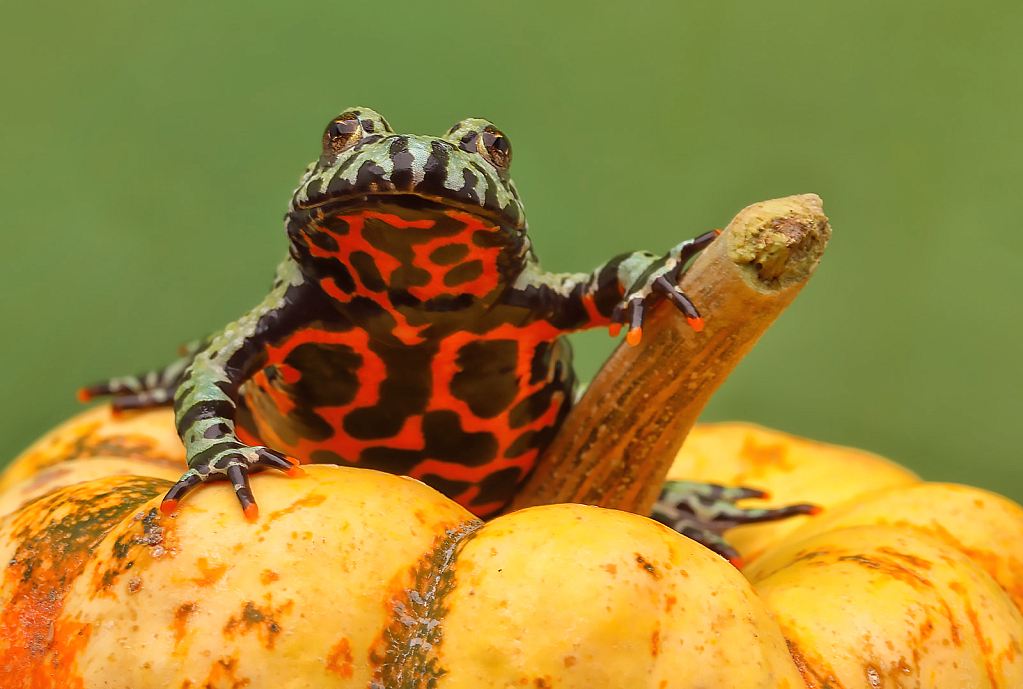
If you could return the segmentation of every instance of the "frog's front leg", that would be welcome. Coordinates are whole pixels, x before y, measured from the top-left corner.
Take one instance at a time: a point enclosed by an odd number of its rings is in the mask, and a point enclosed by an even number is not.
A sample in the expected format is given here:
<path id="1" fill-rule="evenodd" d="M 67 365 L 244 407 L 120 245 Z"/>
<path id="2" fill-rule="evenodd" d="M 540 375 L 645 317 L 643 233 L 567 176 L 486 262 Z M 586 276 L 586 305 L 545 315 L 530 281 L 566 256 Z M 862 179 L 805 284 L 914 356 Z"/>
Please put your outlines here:
<path id="1" fill-rule="evenodd" d="M 543 272 L 532 257 L 505 298 L 507 303 L 528 308 L 530 313 L 565 332 L 609 325 L 612 336 L 617 336 L 623 323 L 629 322 L 628 342 L 634 346 L 640 342 L 644 318 L 650 307 L 666 299 L 680 311 L 694 330 L 702 330 L 703 322 L 698 310 L 677 285 L 689 260 L 716 239 L 721 230 L 715 230 L 682 242 L 660 257 L 647 252 L 633 252 L 617 256 L 588 274 L 580 273 L 551 274 Z"/>
<path id="2" fill-rule="evenodd" d="M 258 509 L 249 484 L 248 474 L 266 468 L 278 469 L 293 477 L 302 473 L 297 461 L 271 449 L 260 446 L 247 446 L 238 439 L 235 428 L 239 390 L 245 381 L 265 365 L 267 344 L 297 327 L 305 309 L 295 305 L 303 303 L 303 294 L 308 288 L 294 262 L 289 259 L 280 266 L 273 291 L 259 306 L 209 339 L 182 376 L 175 395 L 175 421 L 178 433 L 185 446 L 189 469 L 167 493 L 161 505 L 163 513 L 174 512 L 181 498 L 201 483 L 222 480 L 230 481 L 246 516 L 251 519 L 257 517 Z"/>

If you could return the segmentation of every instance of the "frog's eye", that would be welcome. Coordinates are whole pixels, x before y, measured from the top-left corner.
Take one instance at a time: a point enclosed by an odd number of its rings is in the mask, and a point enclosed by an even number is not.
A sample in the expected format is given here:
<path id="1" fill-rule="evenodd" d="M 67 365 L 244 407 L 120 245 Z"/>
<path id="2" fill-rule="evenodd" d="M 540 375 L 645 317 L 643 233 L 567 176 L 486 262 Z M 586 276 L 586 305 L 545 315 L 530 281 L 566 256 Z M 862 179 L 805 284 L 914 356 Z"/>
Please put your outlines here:
<path id="1" fill-rule="evenodd" d="M 508 138 L 494 127 L 488 126 L 478 136 L 476 142 L 477 151 L 497 168 L 502 169 L 508 169 L 511 161 L 511 147 Z"/>
<path id="2" fill-rule="evenodd" d="M 327 127 L 323 139 L 323 154 L 328 155 L 335 155 L 350 147 L 361 139 L 363 135 L 363 130 L 359 118 L 353 114 L 345 114 L 331 122 Z"/>

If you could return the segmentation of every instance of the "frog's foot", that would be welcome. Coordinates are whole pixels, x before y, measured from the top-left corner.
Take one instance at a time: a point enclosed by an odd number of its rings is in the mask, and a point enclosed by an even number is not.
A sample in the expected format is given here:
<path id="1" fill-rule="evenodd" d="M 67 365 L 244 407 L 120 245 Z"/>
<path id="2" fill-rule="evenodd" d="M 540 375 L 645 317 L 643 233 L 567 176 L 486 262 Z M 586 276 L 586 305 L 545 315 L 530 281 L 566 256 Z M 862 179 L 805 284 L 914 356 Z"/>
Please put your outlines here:
<path id="1" fill-rule="evenodd" d="M 265 468 L 277 469 L 294 478 L 304 474 L 297 461 L 273 450 L 263 447 L 248 447 L 236 441 L 226 441 L 203 451 L 204 458 L 199 461 L 190 463 L 191 467 L 168 492 L 161 503 L 160 509 L 165 514 L 170 514 L 176 510 L 181 499 L 200 484 L 213 481 L 230 481 L 246 517 L 253 521 L 258 515 L 258 508 L 249 484 L 249 475 Z"/>
<path id="2" fill-rule="evenodd" d="M 753 498 L 767 498 L 766 492 L 750 488 L 681 481 L 667 481 L 653 510 L 652 518 L 707 547 L 728 560 L 739 569 L 743 565 L 742 558 L 721 536 L 724 532 L 738 525 L 779 520 L 797 515 L 817 515 L 823 508 L 809 504 L 795 504 L 773 509 L 740 508 L 734 504 L 739 500 Z"/>
<path id="3" fill-rule="evenodd" d="M 612 313 L 610 320 L 610 333 L 613 338 L 617 336 L 623 324 L 628 323 L 627 341 L 632 346 L 638 345 L 642 337 L 642 326 L 647 310 L 663 299 L 667 299 L 684 315 L 689 325 L 697 332 L 703 330 L 703 321 L 698 311 L 691 301 L 678 287 L 678 283 L 690 259 L 717 238 L 721 231 L 714 230 L 675 246 L 665 257 L 651 263 L 639 276 Z"/>
<path id="4" fill-rule="evenodd" d="M 162 369 L 152 371 L 136 376 L 117 377 L 103 382 L 80 388 L 77 394 L 79 400 L 84 403 L 97 397 L 110 396 L 116 398 L 110 403 L 115 413 L 130 409 L 140 409 L 171 405 L 177 388 L 185 371 L 203 342 L 197 341 L 182 346 L 179 351 L 181 358 Z"/>

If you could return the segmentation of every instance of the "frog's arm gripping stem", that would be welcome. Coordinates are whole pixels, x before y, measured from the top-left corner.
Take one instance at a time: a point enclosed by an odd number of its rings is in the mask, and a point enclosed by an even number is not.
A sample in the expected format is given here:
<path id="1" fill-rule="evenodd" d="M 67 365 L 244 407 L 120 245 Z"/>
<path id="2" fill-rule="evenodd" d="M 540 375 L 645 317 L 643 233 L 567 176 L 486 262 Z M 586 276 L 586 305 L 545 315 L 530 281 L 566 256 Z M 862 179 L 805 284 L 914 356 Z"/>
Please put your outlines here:
<path id="1" fill-rule="evenodd" d="M 634 346 L 641 340 L 643 319 L 648 308 L 665 298 L 681 311 L 693 329 L 699 331 L 704 326 L 699 312 L 686 295 L 679 290 L 678 283 L 689 260 L 716 239 L 721 230 L 715 230 L 678 244 L 662 257 L 646 252 L 633 252 L 617 256 L 589 273 L 544 273 L 534 259 L 528 260 L 525 269 L 504 298 L 507 304 L 528 308 L 560 330 L 571 331 L 609 324 L 611 336 L 616 336 L 625 322 L 629 325 L 628 342 Z"/>

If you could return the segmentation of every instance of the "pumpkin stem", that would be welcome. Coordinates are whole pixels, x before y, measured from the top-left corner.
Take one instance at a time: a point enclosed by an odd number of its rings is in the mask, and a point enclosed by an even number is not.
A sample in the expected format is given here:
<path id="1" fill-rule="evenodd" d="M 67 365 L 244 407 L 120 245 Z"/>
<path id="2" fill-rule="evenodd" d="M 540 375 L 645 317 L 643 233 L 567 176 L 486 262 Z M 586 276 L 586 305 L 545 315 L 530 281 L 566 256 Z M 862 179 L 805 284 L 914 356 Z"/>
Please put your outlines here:
<path id="1" fill-rule="evenodd" d="M 619 346 L 597 374 L 509 509 L 568 502 L 596 505 L 649 515 L 675 456 L 709 398 L 772 323 L 793 300 L 816 269 L 831 233 L 819 196 L 808 194 L 762 202 L 742 210 L 684 274 L 678 286 L 699 307 L 705 318 L 694 326 L 675 308 L 654 308 L 644 323 L 642 338 L 630 336 L 630 346 Z"/>

